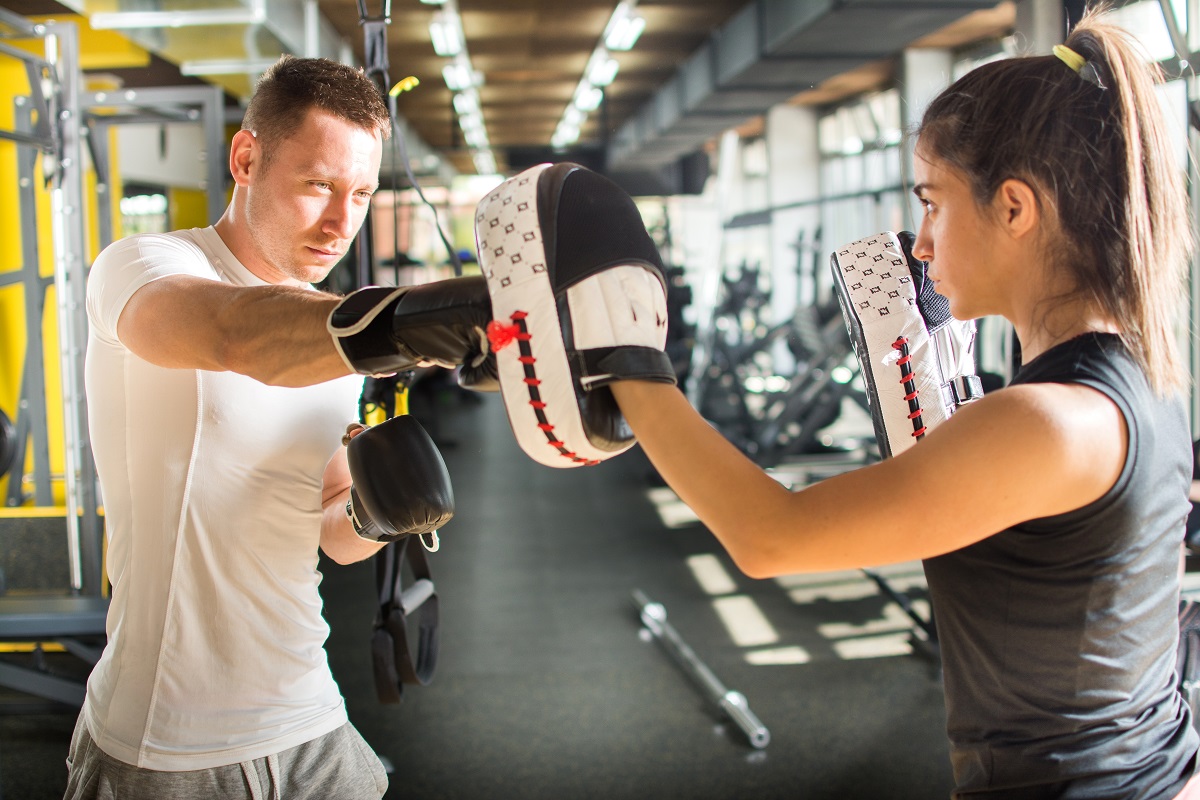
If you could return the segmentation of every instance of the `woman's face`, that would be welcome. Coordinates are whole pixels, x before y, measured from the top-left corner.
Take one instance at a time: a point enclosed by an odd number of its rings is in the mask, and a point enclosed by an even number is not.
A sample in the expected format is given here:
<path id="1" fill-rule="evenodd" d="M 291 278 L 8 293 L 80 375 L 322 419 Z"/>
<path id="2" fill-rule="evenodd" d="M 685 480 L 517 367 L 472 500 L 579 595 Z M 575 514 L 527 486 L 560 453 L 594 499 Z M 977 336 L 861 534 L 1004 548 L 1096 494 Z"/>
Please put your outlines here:
<path id="1" fill-rule="evenodd" d="M 928 263 L 927 277 L 934 281 L 936 291 L 948 299 L 951 313 L 960 320 L 973 319 L 989 314 L 1003 314 L 1002 270 L 994 256 L 999 251 L 996 247 L 997 225 L 987 216 L 989 210 L 980 208 L 967 181 L 960 171 L 938 159 L 921 153 L 919 148 L 914 160 L 915 183 L 914 192 L 920 201 L 924 211 L 913 249 L 913 256 Z"/>

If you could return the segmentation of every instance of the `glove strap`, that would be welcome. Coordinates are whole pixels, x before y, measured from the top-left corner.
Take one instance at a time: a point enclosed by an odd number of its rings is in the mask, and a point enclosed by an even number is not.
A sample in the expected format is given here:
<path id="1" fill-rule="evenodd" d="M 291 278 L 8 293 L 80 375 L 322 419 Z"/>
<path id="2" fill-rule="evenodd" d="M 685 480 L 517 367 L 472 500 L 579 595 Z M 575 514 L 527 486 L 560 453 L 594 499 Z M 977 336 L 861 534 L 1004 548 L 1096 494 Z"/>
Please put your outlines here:
<path id="1" fill-rule="evenodd" d="M 621 380 L 639 380 L 675 384 L 677 379 L 670 357 L 663 351 L 655 348 L 627 345 L 586 350 L 579 353 L 582 364 L 580 383 L 585 390 L 591 390 Z"/>
<path id="2" fill-rule="evenodd" d="M 382 530 L 361 507 L 356 492 L 352 486 L 349 499 L 346 504 L 346 514 L 349 519 L 356 534 L 362 539 L 377 542 L 383 540 L 387 537 Z"/>
<path id="3" fill-rule="evenodd" d="M 948 385 L 944 388 L 944 392 L 948 393 L 947 402 L 955 407 L 961 406 L 983 397 L 984 393 L 981 380 L 978 375 L 962 375 L 954 377 Z"/>
<path id="4" fill-rule="evenodd" d="M 420 358 L 392 336 L 392 320 L 393 312 L 400 299 L 411 287 L 390 288 L 382 287 L 367 287 L 349 294 L 333 309 L 327 321 L 327 328 L 344 363 L 356 373 L 366 375 L 389 375 L 419 366 Z"/>

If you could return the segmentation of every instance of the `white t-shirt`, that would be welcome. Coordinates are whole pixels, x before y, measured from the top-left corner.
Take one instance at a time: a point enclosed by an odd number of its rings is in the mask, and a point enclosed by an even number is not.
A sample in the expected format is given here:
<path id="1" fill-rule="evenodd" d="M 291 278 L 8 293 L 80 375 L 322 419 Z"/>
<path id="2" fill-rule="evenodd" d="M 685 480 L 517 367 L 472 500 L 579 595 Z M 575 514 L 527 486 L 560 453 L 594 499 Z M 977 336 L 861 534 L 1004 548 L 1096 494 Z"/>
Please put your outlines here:
<path id="1" fill-rule="evenodd" d="M 102 491 L 108 540 L 107 570 L 113 589 L 107 624 L 108 644 L 89 679 L 83 714 L 93 739 L 108 755 L 139 767 L 169 771 L 203 769 L 264 757 L 321 736 L 345 723 L 348 716 L 322 647 L 328 634 L 318 590 L 322 476 L 348 422 L 354 421 L 362 379 L 351 377 L 300 389 L 272 387 L 236 373 L 159 368 L 135 356 L 117 339 L 117 320 L 135 290 L 163 276 L 186 274 L 242 286 L 265 284 L 238 262 L 212 227 L 171 233 L 134 236 L 115 242 L 98 257 L 87 280 L 87 310 L 90 326 L 85 372 L 91 440 Z"/>

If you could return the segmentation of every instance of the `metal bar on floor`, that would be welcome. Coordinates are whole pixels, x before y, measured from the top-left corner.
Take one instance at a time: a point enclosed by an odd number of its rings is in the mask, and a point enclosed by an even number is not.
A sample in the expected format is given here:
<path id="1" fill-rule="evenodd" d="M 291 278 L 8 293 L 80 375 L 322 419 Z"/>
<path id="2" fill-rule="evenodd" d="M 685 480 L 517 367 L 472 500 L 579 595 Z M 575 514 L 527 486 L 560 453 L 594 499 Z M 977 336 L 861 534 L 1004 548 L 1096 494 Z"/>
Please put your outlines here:
<path id="1" fill-rule="evenodd" d="M 633 590 L 633 599 L 645 628 L 662 643 L 669 653 L 700 687 L 708 698 L 737 725 L 754 748 L 761 749 L 768 745 L 770 737 L 768 730 L 749 708 L 746 698 L 739 692 L 728 689 L 696 655 L 667 620 L 667 612 L 661 603 L 652 602 L 640 590 Z"/>

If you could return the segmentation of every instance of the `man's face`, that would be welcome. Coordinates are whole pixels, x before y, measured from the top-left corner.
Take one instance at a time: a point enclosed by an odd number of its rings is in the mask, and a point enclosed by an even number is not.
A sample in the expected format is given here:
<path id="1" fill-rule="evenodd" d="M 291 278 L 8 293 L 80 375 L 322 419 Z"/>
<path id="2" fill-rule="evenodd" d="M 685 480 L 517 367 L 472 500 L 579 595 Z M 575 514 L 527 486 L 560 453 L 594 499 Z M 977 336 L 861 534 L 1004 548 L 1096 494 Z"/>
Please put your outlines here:
<path id="1" fill-rule="evenodd" d="M 347 250 L 368 213 L 371 197 L 377 186 L 382 153 L 381 136 L 320 110 L 310 110 L 299 129 L 283 140 L 272 144 L 271 159 L 263 164 L 261 151 L 248 188 L 246 209 L 250 235 L 254 248 L 254 263 L 245 265 L 265 280 L 274 283 L 293 281 L 312 283 L 323 280 Z"/>

